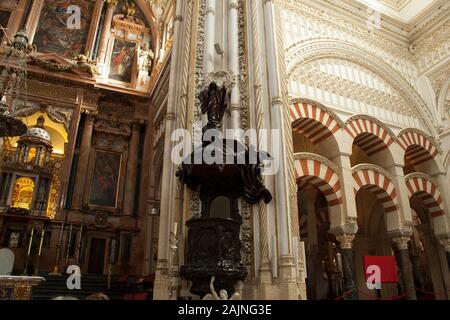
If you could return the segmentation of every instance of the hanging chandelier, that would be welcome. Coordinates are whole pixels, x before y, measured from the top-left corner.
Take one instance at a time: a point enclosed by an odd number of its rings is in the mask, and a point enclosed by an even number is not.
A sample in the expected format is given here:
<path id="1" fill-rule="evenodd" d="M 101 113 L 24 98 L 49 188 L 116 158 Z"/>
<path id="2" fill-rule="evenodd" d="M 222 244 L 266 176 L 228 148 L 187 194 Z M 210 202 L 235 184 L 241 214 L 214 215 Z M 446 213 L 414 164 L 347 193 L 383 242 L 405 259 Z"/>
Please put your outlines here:
<path id="1" fill-rule="evenodd" d="M 0 102 L 0 137 L 13 137 L 25 134 L 27 130 L 27 126 L 19 119 L 15 117 L 14 99 L 21 96 L 21 92 L 26 100 L 26 59 L 27 55 L 36 49 L 30 44 L 25 30 L 21 30 L 15 34 L 12 41 L 9 40 L 4 46 L 0 48 L 0 59 L 2 60 L 0 86 L 1 101 Z M 7 97 L 10 97 L 9 104 Z"/>

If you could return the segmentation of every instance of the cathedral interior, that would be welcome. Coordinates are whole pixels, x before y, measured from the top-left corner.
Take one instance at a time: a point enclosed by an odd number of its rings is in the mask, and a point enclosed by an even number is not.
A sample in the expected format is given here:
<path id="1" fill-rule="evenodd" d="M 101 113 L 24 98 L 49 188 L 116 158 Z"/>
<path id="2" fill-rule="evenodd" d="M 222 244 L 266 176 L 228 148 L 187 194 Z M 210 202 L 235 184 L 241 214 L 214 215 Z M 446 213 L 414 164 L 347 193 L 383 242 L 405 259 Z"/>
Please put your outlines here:
<path id="1" fill-rule="evenodd" d="M 56 0 L 0 0 L 0 299 L 51 299 L 62 294 L 83 298 L 100 291 L 115 299 L 196 300 L 209 296 L 210 278 L 214 276 L 217 290 L 247 300 L 450 300 L 450 1 L 444 0 Z M 269 176 L 252 167 L 230 167 L 225 176 L 209 166 L 190 167 L 173 163 L 174 132 L 180 128 L 192 135 L 192 145 L 199 145 L 206 129 L 256 132 L 255 148 L 274 155 L 279 169 Z M 366 257 L 393 257 L 398 282 L 382 283 L 375 291 L 367 286 Z M 82 276 L 83 290 L 65 289 L 69 266 L 76 266 Z M 12 282 L 46 278 L 23 292 L 5 290 Z M 12 252 L 11 271 L 1 273 Z M 278 134 L 263 142 L 264 133 L 272 130 Z M 250 148 L 250 141 L 243 139 L 242 146 Z M 215 257 L 211 269 L 204 266 Z"/>

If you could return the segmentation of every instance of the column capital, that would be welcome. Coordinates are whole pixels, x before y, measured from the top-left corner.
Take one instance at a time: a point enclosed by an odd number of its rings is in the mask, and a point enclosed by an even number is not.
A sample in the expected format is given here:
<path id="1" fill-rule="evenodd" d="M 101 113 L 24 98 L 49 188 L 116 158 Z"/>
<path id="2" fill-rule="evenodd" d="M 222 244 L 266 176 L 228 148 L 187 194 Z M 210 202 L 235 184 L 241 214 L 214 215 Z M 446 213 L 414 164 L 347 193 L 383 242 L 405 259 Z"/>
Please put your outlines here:
<path id="1" fill-rule="evenodd" d="M 336 238 L 340 244 L 340 248 L 343 249 L 352 249 L 353 247 L 353 241 L 355 237 L 355 235 L 353 234 L 339 234 L 341 235 L 337 235 Z"/>
<path id="2" fill-rule="evenodd" d="M 400 236 L 392 238 L 394 245 L 400 250 L 407 250 L 408 248 L 408 244 L 411 239 L 409 236 Z"/>
<path id="3" fill-rule="evenodd" d="M 450 252 L 450 238 L 446 238 L 444 239 L 439 239 L 439 243 L 443 246 L 446 252 Z"/>
<path id="4" fill-rule="evenodd" d="M 118 0 L 105 0 L 104 2 L 108 9 L 115 9 L 118 3 Z"/>
<path id="5" fill-rule="evenodd" d="M 131 126 L 132 130 L 133 131 L 139 131 L 141 128 L 141 124 L 139 123 L 134 122 L 134 124 L 133 122 Z"/>
<path id="6" fill-rule="evenodd" d="M 239 4 L 237 0 L 229 0 L 229 9 L 231 10 L 233 9 L 238 10 L 239 8 Z"/>
<path id="7" fill-rule="evenodd" d="M 95 115 L 88 113 L 86 113 L 86 124 L 91 125 L 93 125 L 95 121 L 96 118 Z"/>

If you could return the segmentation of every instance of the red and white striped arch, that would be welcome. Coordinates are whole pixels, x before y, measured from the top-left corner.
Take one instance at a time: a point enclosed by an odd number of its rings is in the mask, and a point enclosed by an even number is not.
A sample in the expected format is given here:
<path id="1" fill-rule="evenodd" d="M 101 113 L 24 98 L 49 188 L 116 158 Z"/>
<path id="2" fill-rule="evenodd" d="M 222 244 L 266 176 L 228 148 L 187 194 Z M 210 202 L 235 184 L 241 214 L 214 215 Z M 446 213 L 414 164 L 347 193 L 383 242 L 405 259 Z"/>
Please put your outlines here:
<path id="1" fill-rule="evenodd" d="M 357 194 L 359 190 L 363 188 L 375 194 L 378 199 L 382 204 L 385 211 L 385 213 L 389 213 L 398 210 L 398 200 L 396 190 L 394 184 L 390 181 L 388 177 L 378 171 L 371 169 L 363 168 L 358 170 L 353 173 L 353 177 L 355 182 L 354 193 Z"/>
<path id="2" fill-rule="evenodd" d="M 422 200 L 426 207 L 432 217 L 436 217 L 444 215 L 444 211 L 440 191 L 434 183 L 430 179 L 423 176 L 408 176 L 404 178 L 409 192 L 409 199 L 413 196 L 418 196 Z"/>
<path id="3" fill-rule="evenodd" d="M 350 120 L 347 124 L 345 129 L 351 136 L 354 140 L 354 144 L 361 148 L 368 156 L 370 156 L 388 148 L 394 141 L 394 139 L 388 131 L 383 127 L 377 123 L 369 119 L 361 118 L 350 119 Z"/>
<path id="4" fill-rule="evenodd" d="M 435 158 L 439 153 L 437 147 L 427 138 L 422 134 L 418 132 L 414 131 L 405 131 L 400 134 L 398 141 L 399 145 L 405 150 L 405 157 L 412 165 L 416 165 L 424 162 L 431 159 Z"/>
<path id="5" fill-rule="evenodd" d="M 294 161 L 295 177 L 298 183 L 309 183 L 313 185 L 321 191 L 325 197 L 330 208 L 342 204 L 342 199 L 340 181 L 338 173 L 321 161 L 314 159 L 298 159 Z"/>
<path id="6" fill-rule="evenodd" d="M 327 111 L 320 105 L 304 102 L 296 102 L 291 105 L 290 113 L 294 131 L 304 134 L 314 144 L 316 144 L 331 136 L 339 130 L 340 126 L 338 122 L 334 117 L 334 116 Z"/>

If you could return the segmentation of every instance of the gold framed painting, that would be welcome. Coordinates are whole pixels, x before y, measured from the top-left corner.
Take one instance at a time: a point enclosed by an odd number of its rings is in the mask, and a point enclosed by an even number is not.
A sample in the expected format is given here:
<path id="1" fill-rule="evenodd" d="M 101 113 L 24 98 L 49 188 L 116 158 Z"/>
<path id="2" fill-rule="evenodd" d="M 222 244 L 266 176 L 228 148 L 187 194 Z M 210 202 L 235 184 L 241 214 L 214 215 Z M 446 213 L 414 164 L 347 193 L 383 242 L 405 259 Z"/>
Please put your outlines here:
<path id="1" fill-rule="evenodd" d="M 137 47 L 137 43 L 132 41 L 125 40 L 120 38 L 114 38 L 113 41 L 109 70 L 109 79 L 125 83 L 132 83 L 133 78 L 134 74 L 133 70 L 133 66 L 136 55 Z"/>

